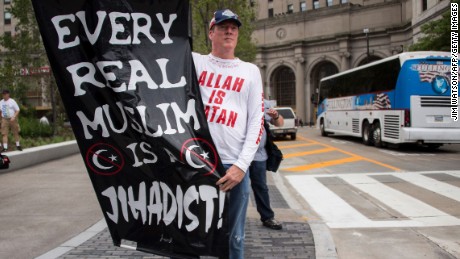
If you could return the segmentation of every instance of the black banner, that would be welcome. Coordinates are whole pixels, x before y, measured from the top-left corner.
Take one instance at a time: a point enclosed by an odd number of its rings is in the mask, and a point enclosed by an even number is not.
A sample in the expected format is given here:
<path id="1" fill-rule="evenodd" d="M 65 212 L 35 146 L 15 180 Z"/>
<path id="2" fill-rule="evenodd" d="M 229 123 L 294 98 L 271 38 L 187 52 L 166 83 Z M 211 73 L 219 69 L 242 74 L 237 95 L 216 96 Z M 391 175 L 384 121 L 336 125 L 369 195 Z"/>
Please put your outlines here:
<path id="1" fill-rule="evenodd" d="M 209 133 L 191 55 L 189 32 L 189 1 L 101 0 L 96 1 L 84 0 L 33 0 L 34 9 L 48 56 L 76 138 L 115 245 L 120 245 L 122 239 L 136 241 L 138 250 L 168 256 L 196 257 L 200 255 L 228 256 L 228 232 L 226 212 L 226 196 L 215 184 L 224 171 Z"/>

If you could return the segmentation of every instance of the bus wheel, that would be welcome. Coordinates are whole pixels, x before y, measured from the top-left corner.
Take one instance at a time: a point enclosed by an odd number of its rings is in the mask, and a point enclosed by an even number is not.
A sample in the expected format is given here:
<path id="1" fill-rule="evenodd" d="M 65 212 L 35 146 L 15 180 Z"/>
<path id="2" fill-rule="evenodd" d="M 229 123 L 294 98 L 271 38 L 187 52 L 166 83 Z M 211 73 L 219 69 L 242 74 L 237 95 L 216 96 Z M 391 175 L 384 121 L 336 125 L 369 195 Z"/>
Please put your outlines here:
<path id="1" fill-rule="evenodd" d="M 377 147 L 382 147 L 383 145 L 383 143 L 381 139 L 381 129 L 380 124 L 377 120 L 373 125 L 373 135 L 372 133 L 374 145 Z"/>
<path id="2" fill-rule="evenodd" d="M 290 136 L 291 140 L 296 140 L 296 133 L 291 133 Z"/>
<path id="3" fill-rule="evenodd" d="M 427 144 L 426 147 L 427 150 L 432 151 L 436 150 L 442 146 L 442 144 Z"/>
<path id="4" fill-rule="evenodd" d="M 325 126 L 324 121 L 322 118 L 320 122 L 320 127 L 321 135 L 325 137 L 329 136 L 328 135 L 328 134 L 325 130 Z"/>
<path id="5" fill-rule="evenodd" d="M 363 144 L 367 145 L 371 145 L 372 144 L 371 137 L 371 133 L 372 131 L 368 122 L 366 120 L 363 124 L 362 131 L 362 138 Z"/>

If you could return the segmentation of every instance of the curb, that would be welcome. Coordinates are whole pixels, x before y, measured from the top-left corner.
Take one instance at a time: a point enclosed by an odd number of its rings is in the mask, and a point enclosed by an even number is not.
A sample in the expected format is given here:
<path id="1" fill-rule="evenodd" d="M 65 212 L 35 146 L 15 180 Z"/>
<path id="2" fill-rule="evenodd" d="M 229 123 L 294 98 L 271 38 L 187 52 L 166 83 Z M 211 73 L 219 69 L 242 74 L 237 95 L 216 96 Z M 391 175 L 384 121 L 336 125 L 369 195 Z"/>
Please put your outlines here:
<path id="1" fill-rule="evenodd" d="M 5 170 L 1 170 L 0 173 L 5 173 L 10 172 L 24 168 L 32 166 L 49 161 L 65 157 L 78 153 L 79 149 L 76 140 L 36 147 L 24 149 L 24 151 L 18 151 L 6 152 L 2 154 L 7 156 L 11 159 L 10 168 Z"/>
<path id="2" fill-rule="evenodd" d="M 105 219 L 102 219 L 96 223 L 92 226 L 83 232 L 67 241 L 59 246 L 49 251 L 42 255 L 35 258 L 36 259 L 54 259 L 59 257 L 74 249 L 82 244 L 99 233 L 104 230 L 107 226 Z"/>

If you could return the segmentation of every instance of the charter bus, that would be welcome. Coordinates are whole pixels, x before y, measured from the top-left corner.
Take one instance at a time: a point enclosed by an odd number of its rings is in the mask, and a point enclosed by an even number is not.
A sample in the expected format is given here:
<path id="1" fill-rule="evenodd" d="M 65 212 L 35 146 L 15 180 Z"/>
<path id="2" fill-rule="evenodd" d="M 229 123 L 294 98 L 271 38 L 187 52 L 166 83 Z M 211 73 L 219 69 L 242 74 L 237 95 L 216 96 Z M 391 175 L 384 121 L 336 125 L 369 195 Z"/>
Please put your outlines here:
<path id="1" fill-rule="evenodd" d="M 414 143 L 433 148 L 437 148 L 444 144 L 451 143 L 460 143 L 460 120 L 456 122 L 451 118 L 451 88 L 450 84 L 451 68 L 451 57 L 449 52 L 406 52 L 324 78 L 320 82 L 317 118 L 317 124 L 323 136 L 334 133 L 358 137 L 362 138 L 362 142 L 367 145 L 383 146 L 387 144 Z"/>

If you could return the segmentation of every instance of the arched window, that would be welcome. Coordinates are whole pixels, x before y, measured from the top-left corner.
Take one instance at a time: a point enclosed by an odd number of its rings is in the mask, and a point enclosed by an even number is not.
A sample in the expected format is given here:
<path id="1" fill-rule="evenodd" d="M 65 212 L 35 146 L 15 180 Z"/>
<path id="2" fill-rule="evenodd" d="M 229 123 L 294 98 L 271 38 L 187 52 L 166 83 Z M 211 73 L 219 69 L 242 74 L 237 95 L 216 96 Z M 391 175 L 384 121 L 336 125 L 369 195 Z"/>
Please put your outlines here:
<path id="1" fill-rule="evenodd" d="M 316 105 L 318 103 L 316 103 L 318 98 L 317 94 L 318 94 L 320 80 L 325 77 L 338 73 L 339 71 L 336 65 L 328 61 L 324 61 L 316 65 L 315 66 L 312 70 L 311 75 L 311 80 L 310 84 L 312 88 L 311 90 L 312 96 L 310 97 L 310 101 Z"/>
<path id="2" fill-rule="evenodd" d="M 272 99 L 277 99 L 277 106 L 287 106 L 291 107 L 295 109 L 295 76 L 294 71 L 290 68 L 286 66 L 282 66 L 275 71 L 272 75 L 271 80 L 271 89 L 273 94 Z"/>
<path id="3" fill-rule="evenodd" d="M 370 56 L 365 58 L 361 61 L 359 61 L 361 62 L 357 65 L 360 66 L 376 61 L 381 59 L 380 57 L 371 55 Z"/>

